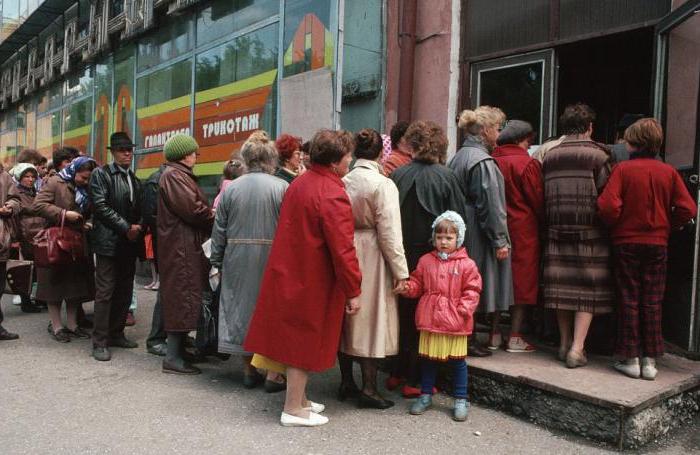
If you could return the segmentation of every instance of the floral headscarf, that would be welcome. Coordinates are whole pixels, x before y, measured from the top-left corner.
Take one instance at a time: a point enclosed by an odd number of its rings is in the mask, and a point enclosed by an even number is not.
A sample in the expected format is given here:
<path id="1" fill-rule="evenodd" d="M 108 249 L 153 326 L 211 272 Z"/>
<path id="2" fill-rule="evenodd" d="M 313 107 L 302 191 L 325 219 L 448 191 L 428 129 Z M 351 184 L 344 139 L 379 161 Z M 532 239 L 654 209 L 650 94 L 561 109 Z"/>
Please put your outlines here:
<path id="1" fill-rule="evenodd" d="M 86 163 L 94 160 L 91 158 L 83 156 L 79 156 L 72 160 L 70 164 L 60 171 L 58 174 L 64 181 L 70 182 L 75 184 L 75 176 L 78 169 Z M 86 188 L 75 185 L 75 193 L 76 191 L 75 202 L 79 207 L 80 211 L 84 213 L 87 209 L 89 204 L 89 196 Z"/>

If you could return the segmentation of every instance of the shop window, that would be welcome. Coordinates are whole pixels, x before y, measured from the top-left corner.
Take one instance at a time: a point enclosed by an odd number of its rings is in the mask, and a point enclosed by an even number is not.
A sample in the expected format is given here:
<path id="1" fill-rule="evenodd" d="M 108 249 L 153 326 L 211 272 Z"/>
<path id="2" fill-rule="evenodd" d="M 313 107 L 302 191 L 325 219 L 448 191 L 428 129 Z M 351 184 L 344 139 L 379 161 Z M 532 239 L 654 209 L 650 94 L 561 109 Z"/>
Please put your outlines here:
<path id="1" fill-rule="evenodd" d="M 66 79 L 64 95 L 64 101 L 68 101 L 71 99 L 80 97 L 92 93 L 93 77 L 91 68 L 85 68 L 72 74 Z"/>
<path id="2" fill-rule="evenodd" d="M 142 71 L 146 69 L 168 61 L 181 55 L 189 51 L 193 48 L 193 36 L 190 18 L 181 17 L 176 21 L 169 22 L 169 25 L 163 25 L 158 29 L 154 30 L 152 34 L 142 39 L 138 45 L 138 71 Z"/>
<path id="3" fill-rule="evenodd" d="M 233 152 L 239 148 L 252 131 L 262 128 L 274 134 L 275 93 L 274 89 L 277 72 L 278 48 L 278 24 L 275 23 L 227 43 L 197 56 L 195 80 L 196 84 L 194 136 L 200 145 L 201 156 L 195 171 L 201 175 L 220 174 L 223 163 Z"/>
<path id="4" fill-rule="evenodd" d="M 330 28 L 331 6 L 333 2 L 326 0 L 285 0 L 284 31 L 284 77 L 325 67 L 332 67 L 334 52 L 334 40 Z"/>
<path id="5" fill-rule="evenodd" d="M 179 132 L 190 134 L 191 84 L 191 60 L 185 60 L 137 79 L 137 146 L 141 149 L 162 148 L 165 142 L 172 134 Z"/>
<path id="6" fill-rule="evenodd" d="M 26 139 L 24 145 L 28 148 L 36 148 L 36 102 L 29 100 L 25 105 L 25 117 Z"/>
<path id="7" fill-rule="evenodd" d="M 81 151 L 86 154 L 89 154 L 91 150 L 90 143 L 90 138 L 92 126 L 92 97 L 73 103 L 63 111 L 63 145 L 73 147 Z"/>
<path id="8" fill-rule="evenodd" d="M 53 151 L 61 146 L 61 117 L 59 112 L 56 112 L 37 118 L 36 136 L 37 148 L 47 159 L 51 159 Z"/>
<path id="9" fill-rule="evenodd" d="M 11 131 L 7 131 L 0 134 L 0 162 L 4 169 L 10 169 L 14 164 L 17 151 L 17 132 L 13 130 Z"/>
<path id="10" fill-rule="evenodd" d="M 107 152 L 110 130 L 112 83 L 113 66 L 109 60 L 108 62 L 96 65 L 95 70 L 95 100 L 93 145 L 92 149 L 93 155 L 97 162 L 103 164 L 107 162 L 108 153 Z"/>
<path id="11" fill-rule="evenodd" d="M 279 0 L 215 0 L 208 6 L 200 11 L 197 16 L 197 42 L 198 46 L 236 32 L 279 13 Z"/>
<path id="12" fill-rule="evenodd" d="M 25 106 L 24 104 L 20 104 L 17 109 L 16 120 L 17 142 L 17 146 L 18 150 L 20 150 L 27 147 L 27 133 L 26 128 L 27 118 Z"/>
<path id="13" fill-rule="evenodd" d="M 48 91 L 48 108 L 49 110 L 57 108 L 61 106 L 63 101 L 62 94 L 63 82 L 58 82 L 53 85 Z"/>
<path id="14" fill-rule="evenodd" d="M 122 131 L 127 133 L 130 137 L 134 137 L 133 131 L 134 99 L 133 93 L 134 81 L 135 60 L 133 48 L 129 47 L 117 53 L 114 58 L 114 75 L 113 84 L 114 96 L 112 112 L 114 116 L 113 123 L 113 131 Z"/>

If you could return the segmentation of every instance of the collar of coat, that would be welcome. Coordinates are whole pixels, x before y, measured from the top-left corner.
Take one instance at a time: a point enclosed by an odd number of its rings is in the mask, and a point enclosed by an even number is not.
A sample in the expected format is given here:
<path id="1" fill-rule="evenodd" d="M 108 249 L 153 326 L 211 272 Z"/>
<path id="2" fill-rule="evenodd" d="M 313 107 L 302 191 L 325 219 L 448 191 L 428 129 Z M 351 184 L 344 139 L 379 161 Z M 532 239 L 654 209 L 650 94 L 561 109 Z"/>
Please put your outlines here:
<path id="1" fill-rule="evenodd" d="M 460 260 L 463 259 L 469 258 L 469 257 L 466 251 L 465 247 L 459 247 L 455 252 L 451 253 L 446 261 Z M 431 253 L 435 258 L 441 261 L 443 261 L 439 258 L 438 254 L 438 251 L 434 249 Z"/>
<path id="2" fill-rule="evenodd" d="M 495 148 L 492 154 L 492 157 L 515 156 L 529 156 L 527 150 L 514 144 L 504 144 L 506 145 L 499 146 Z"/>
<path id="3" fill-rule="evenodd" d="M 134 174 L 131 168 L 129 168 L 125 169 L 117 165 L 113 162 L 107 166 L 107 168 L 111 174 L 124 173 L 128 174 L 133 177 L 135 175 Z"/>
<path id="4" fill-rule="evenodd" d="M 320 175 L 325 176 L 330 178 L 344 188 L 344 185 L 340 177 L 332 170 L 330 166 L 326 166 L 318 164 L 312 164 L 309 170 Z"/>
<path id="5" fill-rule="evenodd" d="M 359 158 L 361 159 L 357 159 L 355 163 L 354 168 L 364 168 L 377 171 L 378 172 L 382 173 L 381 168 L 378 162 L 376 161 L 365 159 Z"/>
<path id="6" fill-rule="evenodd" d="M 189 167 L 179 162 L 168 162 L 164 164 L 166 166 L 185 173 L 190 176 L 193 180 L 197 181 L 197 178 L 193 172 L 192 168 Z"/>

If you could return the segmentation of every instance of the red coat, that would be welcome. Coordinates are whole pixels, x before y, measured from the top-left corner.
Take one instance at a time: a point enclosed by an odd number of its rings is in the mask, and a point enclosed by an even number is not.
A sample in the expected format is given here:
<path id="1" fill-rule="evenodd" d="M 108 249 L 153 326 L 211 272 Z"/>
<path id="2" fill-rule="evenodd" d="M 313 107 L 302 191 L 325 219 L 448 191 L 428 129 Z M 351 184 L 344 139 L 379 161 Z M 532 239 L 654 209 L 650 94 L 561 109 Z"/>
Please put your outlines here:
<path id="1" fill-rule="evenodd" d="M 479 303 L 480 294 L 482 287 L 482 280 L 475 262 L 468 257 L 466 250 L 462 247 L 455 252 L 446 260 L 439 259 L 437 252 L 433 251 L 422 256 L 419 261 L 416 270 L 411 274 L 408 284 L 409 288 L 406 296 L 410 298 L 420 298 L 416 311 L 415 320 L 417 330 L 454 335 L 470 335 L 473 330 L 473 314 Z"/>
<path id="2" fill-rule="evenodd" d="M 615 166 L 604 190 L 598 198 L 598 205 L 600 216 L 606 224 L 611 227 L 611 236 L 614 244 L 637 243 L 667 246 L 670 229 L 680 227 L 695 217 L 697 213 L 697 206 L 677 171 L 671 166 L 654 159 L 638 158 L 623 162 Z"/>
<path id="3" fill-rule="evenodd" d="M 314 165 L 307 172 L 296 178 L 287 191 L 283 200 L 277 229 L 262 282 L 259 296 L 244 345 L 247 351 L 257 353 L 289 366 L 311 371 L 321 371 L 333 367 L 338 350 L 346 300 L 360 295 L 361 275 L 354 245 L 354 221 L 350 202 L 341 179 L 327 167 Z"/>
<path id="4" fill-rule="evenodd" d="M 526 150 L 515 145 L 505 145 L 496 148 L 492 154 L 504 178 L 507 212 L 507 221 L 512 247 L 512 271 L 515 304 L 526 304 L 533 305 L 537 303 L 538 287 L 538 279 L 540 268 L 540 226 L 543 220 L 544 206 L 544 189 L 540 163 L 529 156 Z"/>

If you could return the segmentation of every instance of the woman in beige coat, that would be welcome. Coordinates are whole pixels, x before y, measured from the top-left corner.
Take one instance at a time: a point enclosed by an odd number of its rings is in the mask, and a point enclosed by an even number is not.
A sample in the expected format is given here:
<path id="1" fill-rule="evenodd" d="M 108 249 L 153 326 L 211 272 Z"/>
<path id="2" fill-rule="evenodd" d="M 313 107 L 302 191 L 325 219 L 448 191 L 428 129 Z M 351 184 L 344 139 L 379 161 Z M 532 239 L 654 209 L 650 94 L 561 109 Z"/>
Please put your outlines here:
<path id="1" fill-rule="evenodd" d="M 355 167 L 343 179 L 351 202 L 355 225 L 354 241 L 363 278 L 360 299 L 360 311 L 352 317 L 345 319 L 341 341 L 339 357 L 342 379 L 339 394 L 340 401 L 356 396 L 360 407 L 384 409 L 393 406 L 393 402 L 385 399 L 378 393 L 376 383 L 378 359 L 398 354 L 398 317 L 397 300 L 394 293 L 401 289 L 409 275 L 403 248 L 398 190 L 393 182 L 382 174 L 379 161 L 382 149 L 382 140 L 378 132 L 372 129 L 365 129 L 356 134 Z M 362 370 L 363 390 L 359 390 L 355 384 L 352 373 L 352 359 L 359 361 Z"/>

